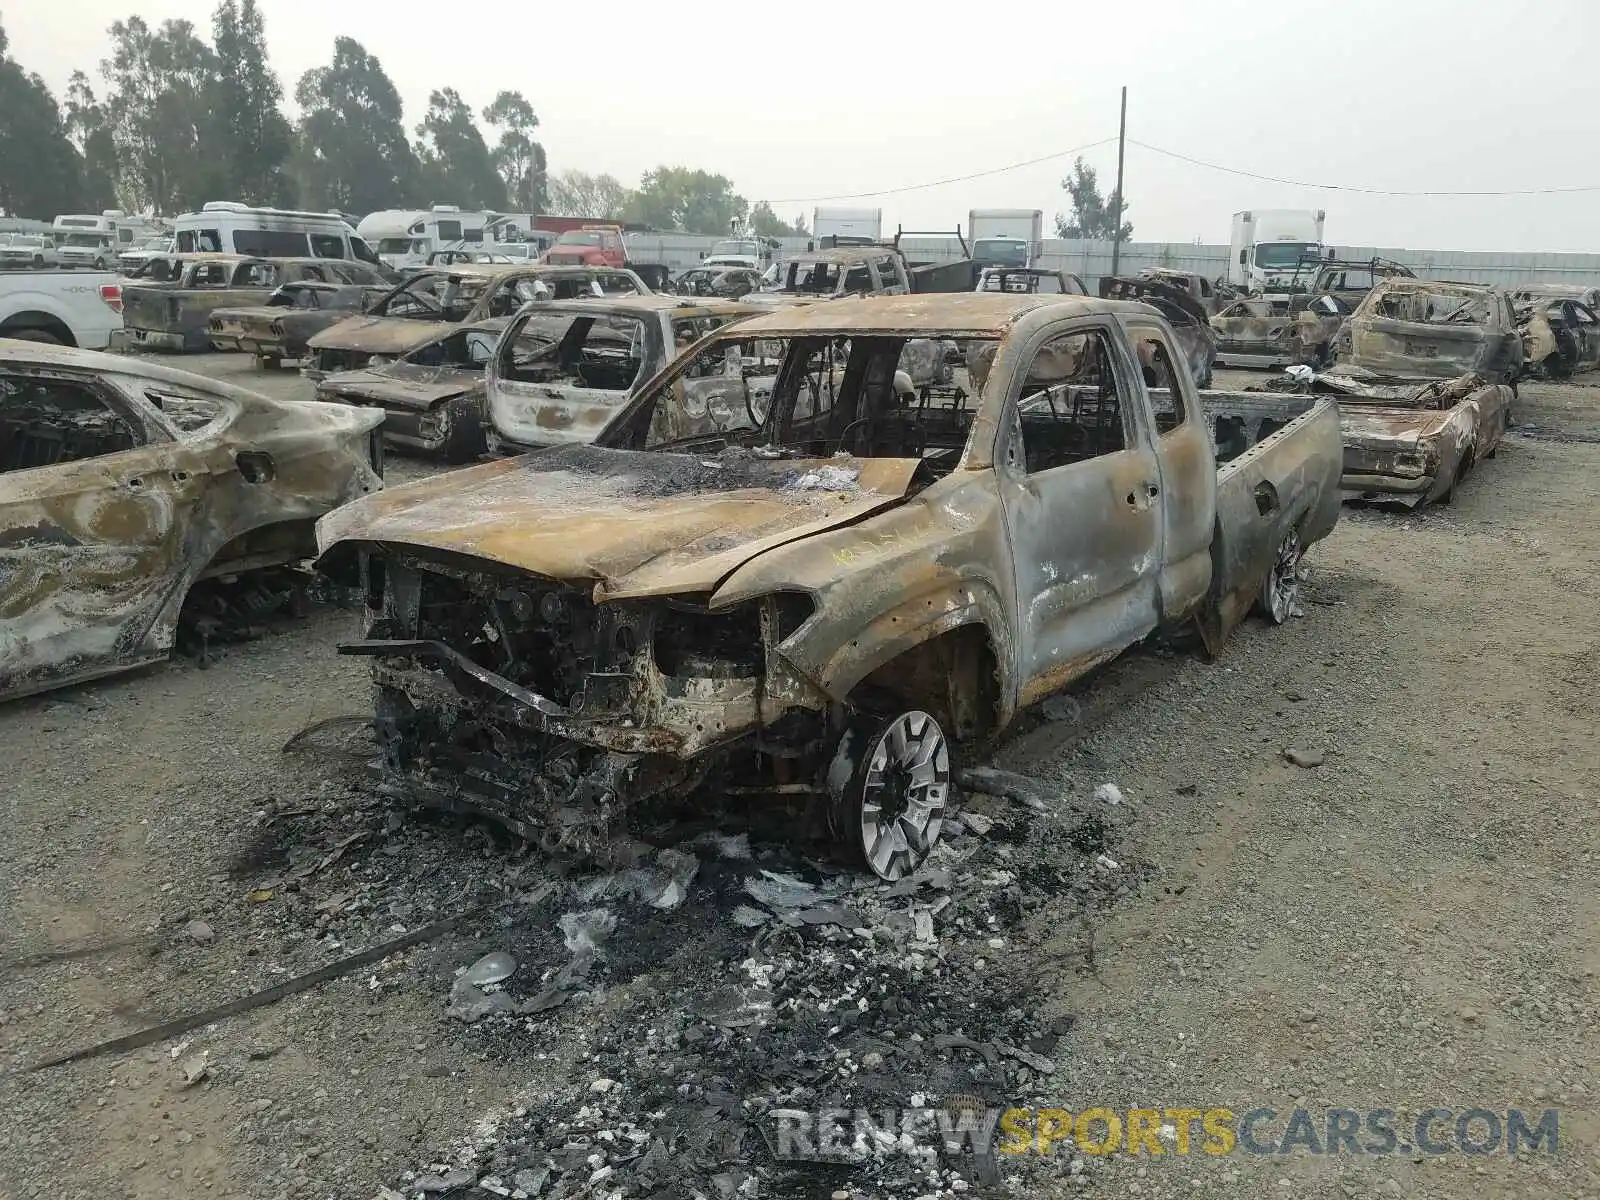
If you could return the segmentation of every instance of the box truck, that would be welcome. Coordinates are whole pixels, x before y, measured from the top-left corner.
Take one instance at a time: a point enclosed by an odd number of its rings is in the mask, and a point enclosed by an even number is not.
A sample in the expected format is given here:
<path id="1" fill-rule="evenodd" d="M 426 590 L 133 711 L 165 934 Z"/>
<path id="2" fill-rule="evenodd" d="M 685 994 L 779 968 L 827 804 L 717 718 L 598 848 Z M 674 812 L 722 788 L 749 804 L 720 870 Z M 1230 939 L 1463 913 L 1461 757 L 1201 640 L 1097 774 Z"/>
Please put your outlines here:
<path id="1" fill-rule="evenodd" d="M 1043 210 L 997 209 L 977 209 L 969 211 L 968 238 L 973 258 L 980 266 L 993 266 L 1027 268 L 1035 265 L 1042 252 L 1043 224 Z"/>
<path id="2" fill-rule="evenodd" d="M 819 249 L 840 244 L 880 242 L 882 235 L 882 209 L 816 207 L 813 214 L 811 235 Z"/>
<path id="3" fill-rule="evenodd" d="M 1296 270 L 1302 259 L 1320 257 L 1323 252 L 1325 210 L 1253 210 L 1234 213 L 1233 217 L 1227 282 L 1252 294 L 1286 293 L 1295 286 Z"/>

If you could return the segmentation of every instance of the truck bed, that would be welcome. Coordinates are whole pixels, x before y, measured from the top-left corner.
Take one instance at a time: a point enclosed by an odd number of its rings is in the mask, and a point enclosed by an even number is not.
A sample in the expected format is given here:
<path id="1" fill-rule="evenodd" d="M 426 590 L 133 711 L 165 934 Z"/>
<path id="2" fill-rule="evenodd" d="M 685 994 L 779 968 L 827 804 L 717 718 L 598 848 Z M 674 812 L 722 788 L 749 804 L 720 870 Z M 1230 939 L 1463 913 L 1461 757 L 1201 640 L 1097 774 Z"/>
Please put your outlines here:
<path id="1" fill-rule="evenodd" d="M 1209 618 L 1205 622 L 1208 645 L 1218 646 L 1228 630 L 1247 614 L 1280 547 L 1291 533 L 1297 533 L 1302 548 L 1328 534 L 1337 522 L 1341 501 L 1342 440 L 1338 409 L 1328 398 L 1305 395 L 1211 391 L 1201 391 L 1198 398 L 1216 450 L 1217 478 L 1216 526 L 1212 545 L 1213 579 Z"/>

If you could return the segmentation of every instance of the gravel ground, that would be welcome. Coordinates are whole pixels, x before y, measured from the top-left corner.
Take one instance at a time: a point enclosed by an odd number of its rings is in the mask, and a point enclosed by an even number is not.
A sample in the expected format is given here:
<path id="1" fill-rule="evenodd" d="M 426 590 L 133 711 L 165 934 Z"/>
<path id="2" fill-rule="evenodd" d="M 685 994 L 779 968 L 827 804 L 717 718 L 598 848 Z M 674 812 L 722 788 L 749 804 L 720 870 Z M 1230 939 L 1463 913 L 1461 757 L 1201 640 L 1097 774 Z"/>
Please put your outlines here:
<path id="1" fill-rule="evenodd" d="M 0 707 L 0 737 L 16 780 L 0 836 L 0 884 L 12 915 L 0 934 L 0 1197 L 359 1197 L 496 1172 L 508 1189 L 552 1147 L 585 1140 L 564 1181 L 596 1151 L 614 1171 L 587 1194 L 647 1194 L 650 1168 L 605 1140 L 656 1121 L 654 1106 L 711 1105 L 726 1092 L 766 1110 L 795 1096 L 891 1097 L 923 1088 L 1061 1108 L 1259 1108 L 1311 1110 L 1393 1108 L 1402 1133 L 1428 1107 L 1560 1110 L 1559 1151 L 1526 1155 L 1084 1155 L 1000 1160 L 1016 1195 L 1356 1197 L 1600 1197 L 1595 1068 L 1600 1061 L 1593 672 L 1600 650 L 1590 619 L 1600 450 L 1600 391 L 1533 384 L 1522 391 L 1519 432 L 1443 507 L 1418 515 L 1352 510 L 1313 555 L 1304 620 L 1242 629 L 1215 664 L 1160 650 L 1130 654 L 1024 725 L 997 761 L 1042 780 L 1061 801 L 1046 815 L 980 797 L 970 832 L 950 840 L 944 885 L 907 899 L 810 866 L 757 829 L 754 859 L 726 859 L 696 844 L 699 868 L 682 908 L 656 910 L 474 824 L 393 811 L 366 780 L 359 723 L 334 721 L 283 750 L 298 730 L 367 709 L 363 664 L 330 652 L 355 619 L 331 608 L 236 647 L 205 672 L 186 662 Z M 444 935 L 339 980 L 151 1046 L 29 1074 L 29 1063 L 239 997 L 456 912 L 488 906 Z M 523 964 L 504 994 L 525 1005 L 574 960 L 557 918 L 599 904 L 618 918 L 596 964 L 553 1009 L 463 1023 L 446 1014 L 455 972 L 489 951 L 511 951 Z M 787 1176 L 761 1195 L 930 1194 L 981 1189 L 976 1173 L 937 1176 L 879 1163 Z M 761 868 L 806 875 L 858 921 L 790 929 L 771 911 L 753 934 L 735 918 Z M 295 375 L 258 376 L 241 357 L 205 356 L 187 364 L 285 396 L 309 392 Z M 941 1035 L 1025 1051 L 977 1080 Z M 756 983 L 773 1015 L 746 1027 L 726 1014 Z M 703 1181 L 705 1195 L 751 1194 L 727 1171 Z M 932 909 L 933 943 L 914 944 L 915 913 Z M 1108 780 L 1126 797 L 1112 810 L 1090 798 Z M 399 479 L 435 469 L 396 459 Z M 1258 381 L 1230 371 L 1219 387 Z"/>

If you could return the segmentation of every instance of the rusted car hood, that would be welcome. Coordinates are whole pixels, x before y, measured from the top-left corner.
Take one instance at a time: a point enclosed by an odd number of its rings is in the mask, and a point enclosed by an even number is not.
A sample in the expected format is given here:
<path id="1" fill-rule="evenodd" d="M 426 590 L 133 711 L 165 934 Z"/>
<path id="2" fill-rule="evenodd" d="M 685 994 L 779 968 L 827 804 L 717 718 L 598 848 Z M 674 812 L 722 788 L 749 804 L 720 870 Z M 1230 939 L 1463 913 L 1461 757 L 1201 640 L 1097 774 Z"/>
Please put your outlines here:
<path id="1" fill-rule="evenodd" d="M 567 446 L 441 475 L 369 497 L 329 514 L 317 525 L 318 546 L 325 563 L 362 541 L 471 556 L 555 580 L 593 582 L 596 600 L 709 593 L 733 571 L 766 550 L 857 521 L 902 500 L 919 463 L 914 459 L 765 460 L 744 451 L 727 451 L 716 457 L 612 450 L 591 446 Z"/>
<path id="2" fill-rule="evenodd" d="M 322 380 L 318 392 L 336 397 L 353 396 L 377 402 L 385 406 L 424 412 L 445 400 L 485 390 L 484 371 L 447 367 L 427 367 L 406 363 L 396 363 L 380 367 L 336 373 Z"/>
<path id="3" fill-rule="evenodd" d="M 397 355 L 416 349 L 437 337 L 444 322 L 393 317 L 352 316 L 317 334 L 307 342 L 311 350 L 334 349 L 374 354 Z"/>

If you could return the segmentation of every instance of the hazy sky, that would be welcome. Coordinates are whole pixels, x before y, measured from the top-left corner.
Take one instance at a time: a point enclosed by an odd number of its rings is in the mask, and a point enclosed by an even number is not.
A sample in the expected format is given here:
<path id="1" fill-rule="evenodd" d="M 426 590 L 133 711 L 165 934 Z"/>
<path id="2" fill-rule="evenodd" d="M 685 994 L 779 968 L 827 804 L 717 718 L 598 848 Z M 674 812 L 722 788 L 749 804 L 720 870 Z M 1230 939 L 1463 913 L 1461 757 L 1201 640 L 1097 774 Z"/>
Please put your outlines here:
<path id="1" fill-rule="evenodd" d="M 1129 138 L 1226 166 L 1285 179 L 1407 192 L 1596 187 L 1596 191 L 1524 196 L 1380 196 L 1269 183 L 1196 166 L 1129 145 L 1126 189 L 1137 240 L 1227 242 L 1230 213 L 1246 207 L 1325 208 L 1328 242 L 1430 249 L 1600 251 L 1599 5 L 1592 0 L 1550 0 L 1538 5 L 1440 0 L 1347 0 L 1337 5 L 1229 0 L 1148 0 L 1141 4 L 1025 3 L 922 8 L 908 21 L 895 6 L 820 0 L 768 9 L 747 3 L 617 4 L 594 10 L 382 0 L 261 0 L 273 64 L 290 95 L 302 72 L 329 60 L 335 35 L 353 35 L 378 57 L 404 98 L 408 128 L 420 121 L 430 89 L 453 85 L 479 110 L 502 88 L 520 89 L 535 106 L 552 168 L 610 172 L 631 183 L 657 163 L 722 171 L 749 200 L 768 198 L 786 219 L 835 194 L 886 190 L 978 172 L 1115 136 L 1119 85 L 1129 86 Z M 131 0 L 0 0 L 13 55 L 61 94 L 75 67 L 97 77 L 109 23 L 133 11 Z M 883 207 L 888 228 L 950 229 L 974 207 L 1063 208 L 1060 182 L 1071 156 L 964 182 L 838 203 Z M 187 17 L 208 33 L 212 0 L 156 0 L 141 9 L 147 20 Z M 1111 142 L 1085 152 L 1109 191 L 1117 154 Z"/>

